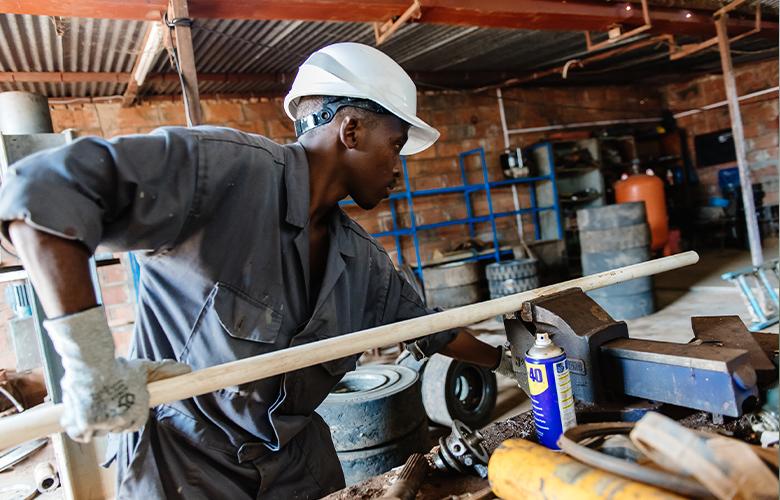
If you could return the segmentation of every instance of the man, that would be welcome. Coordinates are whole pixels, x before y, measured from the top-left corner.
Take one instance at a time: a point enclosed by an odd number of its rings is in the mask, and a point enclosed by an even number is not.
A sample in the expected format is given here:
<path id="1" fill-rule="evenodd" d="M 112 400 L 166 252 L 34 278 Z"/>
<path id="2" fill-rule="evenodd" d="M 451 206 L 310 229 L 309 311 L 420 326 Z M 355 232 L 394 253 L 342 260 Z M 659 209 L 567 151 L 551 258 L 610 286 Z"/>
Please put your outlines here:
<path id="1" fill-rule="evenodd" d="M 355 368 L 357 355 L 148 410 L 147 381 L 426 314 L 421 301 L 378 244 L 338 208 L 338 201 L 350 195 L 365 210 L 374 207 L 389 193 L 399 177 L 399 154 L 415 154 L 434 143 L 439 133 L 416 116 L 416 90 L 411 80 L 391 58 L 368 46 L 346 43 L 331 45 L 313 54 L 301 67 L 285 103 L 301 142 L 284 146 L 258 136 L 222 128 L 164 128 L 149 134 L 103 140 L 91 137 L 29 157 L 14 166 L 0 196 L 0 217 L 32 280 L 49 319 L 45 326 L 63 360 L 64 427 L 73 438 L 87 441 L 95 433 L 123 431 L 116 447 L 120 498 L 314 498 L 343 487 L 343 479 L 327 426 L 314 411 L 344 373 Z M 129 360 L 114 358 L 112 338 L 102 308 L 96 306 L 89 278 L 88 258 L 100 242 L 115 250 L 136 250 L 142 265 L 136 328 Z M 447 332 L 419 340 L 412 349 L 420 356 L 438 351 L 486 366 L 508 368 L 503 352 L 466 335 Z"/>

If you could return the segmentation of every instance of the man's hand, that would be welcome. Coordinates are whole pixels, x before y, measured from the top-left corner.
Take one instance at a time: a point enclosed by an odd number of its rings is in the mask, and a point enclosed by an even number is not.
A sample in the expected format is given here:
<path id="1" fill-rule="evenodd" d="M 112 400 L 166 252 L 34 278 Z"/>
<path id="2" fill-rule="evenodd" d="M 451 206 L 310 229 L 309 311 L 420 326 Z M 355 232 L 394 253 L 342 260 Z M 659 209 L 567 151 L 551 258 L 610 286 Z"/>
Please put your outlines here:
<path id="1" fill-rule="evenodd" d="M 88 442 L 93 436 L 109 432 L 131 431 L 140 429 L 146 421 L 149 411 L 149 393 L 146 386 L 147 382 L 184 374 L 192 370 L 188 365 L 169 360 L 158 362 L 146 360 L 129 360 L 114 357 L 114 344 L 102 306 L 81 312 L 46 321 L 45 326 L 62 360 L 65 373 L 61 382 L 65 412 L 62 419 L 62 424 L 66 431 L 75 441 Z"/>
<path id="2" fill-rule="evenodd" d="M 500 353 L 500 357 L 497 365 L 491 369 L 496 373 L 514 380 L 516 377 L 513 367 L 512 354 L 509 348 L 505 346 L 498 346 Z"/>

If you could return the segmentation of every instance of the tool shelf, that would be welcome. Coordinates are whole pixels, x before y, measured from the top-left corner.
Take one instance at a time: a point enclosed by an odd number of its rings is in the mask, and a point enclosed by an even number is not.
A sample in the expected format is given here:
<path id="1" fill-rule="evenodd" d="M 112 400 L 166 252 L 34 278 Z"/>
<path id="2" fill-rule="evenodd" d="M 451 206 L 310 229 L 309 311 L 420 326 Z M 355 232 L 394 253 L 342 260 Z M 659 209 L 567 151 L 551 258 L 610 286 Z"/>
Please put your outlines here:
<path id="1" fill-rule="evenodd" d="M 419 237 L 421 232 L 447 226 L 458 225 L 468 225 L 470 237 L 475 237 L 476 232 L 475 225 L 481 223 L 490 223 L 492 232 L 493 251 L 455 260 L 459 262 L 486 260 L 500 261 L 501 257 L 510 255 L 513 250 L 500 247 L 495 221 L 500 218 L 528 214 L 532 216 L 535 240 L 556 237 L 561 240 L 564 234 L 554 168 L 552 161 L 552 151 L 546 143 L 530 147 L 531 153 L 539 148 L 545 148 L 544 154 L 550 155 L 550 160 L 537 176 L 490 181 L 486 162 L 484 149 L 480 147 L 459 153 L 458 158 L 462 184 L 432 189 L 412 190 L 406 160 L 402 157 L 404 184 L 404 190 L 391 193 L 389 199 L 392 226 L 391 230 L 373 233 L 374 238 L 393 237 L 397 253 L 397 261 L 399 265 L 405 264 L 401 244 L 402 237 L 411 237 L 414 245 L 414 261 L 410 265 L 421 281 L 424 281 L 424 268 L 427 264 L 421 258 Z M 426 224 L 417 224 L 414 209 L 414 199 L 445 194 L 462 194 L 468 217 Z M 492 193 L 499 189 L 514 185 L 523 185 L 529 188 L 530 207 L 507 211 L 494 211 Z M 482 174 L 482 183 L 469 183 L 465 165 L 466 158 L 477 156 L 479 160 Z M 486 192 L 488 215 L 475 215 L 471 195 L 480 192 Z M 407 228 L 399 228 L 397 202 L 406 201 L 411 226 Z M 354 205 L 354 200 L 342 200 L 341 205 Z"/>

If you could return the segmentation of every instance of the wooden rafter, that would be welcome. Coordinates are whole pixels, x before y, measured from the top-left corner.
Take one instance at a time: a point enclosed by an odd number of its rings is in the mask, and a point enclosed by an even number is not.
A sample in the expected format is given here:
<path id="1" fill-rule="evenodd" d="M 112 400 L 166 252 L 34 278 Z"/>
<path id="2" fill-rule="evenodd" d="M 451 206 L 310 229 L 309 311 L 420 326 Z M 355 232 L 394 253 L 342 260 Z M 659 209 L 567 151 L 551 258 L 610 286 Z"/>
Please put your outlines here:
<path id="1" fill-rule="evenodd" d="M 0 72 L 0 82 L 21 83 L 61 83 L 100 82 L 123 83 L 132 77 L 132 73 L 119 72 Z M 468 83 L 481 83 L 508 78 L 515 75 L 508 72 L 487 71 L 483 72 L 411 72 L 410 77 L 419 84 L 448 85 L 455 87 L 459 84 Z M 285 90 L 294 79 L 295 73 L 198 73 L 198 82 L 249 83 L 263 84 Z M 174 73 L 154 73 L 147 76 L 146 83 L 164 83 L 179 82 L 178 75 Z"/>
<path id="2" fill-rule="evenodd" d="M 147 22 L 147 28 L 141 44 L 130 76 L 128 80 L 128 84 L 124 94 L 122 103 L 123 107 L 131 106 L 136 100 L 138 93 L 146 78 L 156 57 L 163 48 L 162 25 L 160 21 Z"/>
<path id="3" fill-rule="evenodd" d="M 183 99 L 185 106 L 185 113 L 188 126 L 193 126 L 201 123 L 202 112 L 199 97 L 199 91 L 190 24 L 191 20 L 187 0 L 170 0 L 167 15 L 167 21 L 173 25 L 172 29 L 175 40 L 175 53 L 177 68 L 181 74 Z"/>
<path id="4" fill-rule="evenodd" d="M 619 24 L 629 28 L 646 24 L 640 9 L 625 10 L 625 3 L 587 0 L 480 0 L 426 0 L 422 6 L 420 22 L 429 23 L 540 30 L 589 31 L 607 31 L 609 27 Z M 192 0 L 188 3 L 190 15 L 196 19 L 291 19 L 320 21 L 387 22 L 410 6 L 408 0 Z M 0 0 L 0 12 L 52 16 L 155 20 L 167 9 L 167 0 Z M 708 35 L 714 34 L 711 11 L 654 6 L 650 18 L 653 33 Z M 765 20 L 762 24 L 761 36 L 776 38 L 778 33 L 778 22 Z M 753 20 L 730 18 L 728 27 L 738 31 L 753 28 Z"/>

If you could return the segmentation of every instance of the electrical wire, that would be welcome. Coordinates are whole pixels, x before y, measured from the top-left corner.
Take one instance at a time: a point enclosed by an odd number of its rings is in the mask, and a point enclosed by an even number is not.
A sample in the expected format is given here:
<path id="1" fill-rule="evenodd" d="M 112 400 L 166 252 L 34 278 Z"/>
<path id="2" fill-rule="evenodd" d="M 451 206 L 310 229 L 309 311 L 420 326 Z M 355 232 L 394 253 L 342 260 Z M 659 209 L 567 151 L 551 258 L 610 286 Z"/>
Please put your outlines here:
<path id="1" fill-rule="evenodd" d="M 172 65 L 179 78 L 180 84 L 182 91 L 182 98 L 185 109 L 185 116 L 188 128 L 193 126 L 192 113 L 189 102 L 189 90 L 182 71 L 178 51 L 176 45 L 174 34 L 174 30 L 177 25 L 182 25 L 191 27 L 193 23 L 192 19 L 188 18 L 176 18 L 169 21 L 167 17 L 167 13 L 164 14 L 164 21 L 169 29 L 169 37 L 171 41 L 169 52 L 169 61 Z"/>

